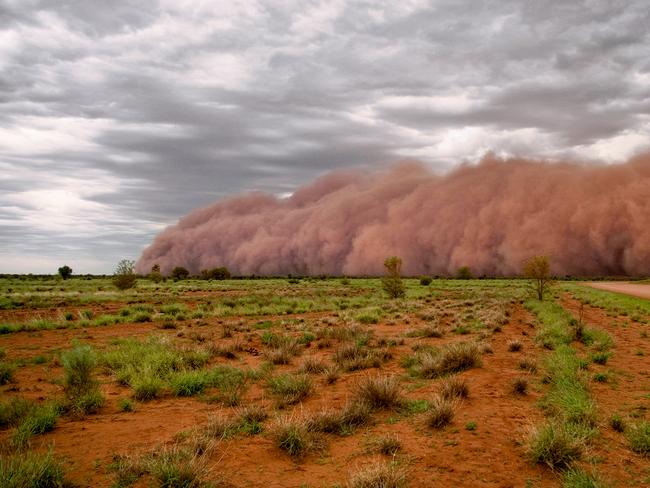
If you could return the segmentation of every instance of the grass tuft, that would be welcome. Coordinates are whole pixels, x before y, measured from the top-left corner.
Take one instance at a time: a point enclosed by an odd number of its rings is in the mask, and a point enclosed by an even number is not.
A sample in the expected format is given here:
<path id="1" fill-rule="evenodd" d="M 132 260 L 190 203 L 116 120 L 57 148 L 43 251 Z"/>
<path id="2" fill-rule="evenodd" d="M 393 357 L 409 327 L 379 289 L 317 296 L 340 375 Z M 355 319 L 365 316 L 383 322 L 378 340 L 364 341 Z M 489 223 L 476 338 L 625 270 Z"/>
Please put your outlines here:
<path id="1" fill-rule="evenodd" d="M 402 395 L 402 390 L 399 379 L 395 376 L 377 376 L 375 377 L 367 377 L 361 380 L 356 386 L 353 398 L 353 402 L 360 402 L 365 404 L 376 410 L 385 409 L 397 409 L 404 405 L 404 399 Z"/>
<path id="2" fill-rule="evenodd" d="M 540 428 L 533 429 L 528 440 L 528 452 L 530 457 L 533 462 L 546 465 L 552 469 L 567 469 L 576 461 L 582 457 L 585 447 L 585 438 L 572 425 L 555 423 L 551 422 Z"/>
<path id="3" fill-rule="evenodd" d="M 426 418 L 426 424 L 430 427 L 436 429 L 440 429 L 446 426 L 452 422 L 455 414 L 455 409 L 457 405 L 457 400 L 440 396 L 435 396 L 430 403 Z"/>
<path id="4" fill-rule="evenodd" d="M 631 426 L 626 431 L 626 435 L 631 448 L 635 452 L 644 456 L 650 456 L 650 422 L 646 421 L 641 421 L 641 422 Z"/>
<path id="5" fill-rule="evenodd" d="M 276 396 L 276 402 L 280 408 L 297 403 L 303 400 L 311 393 L 312 387 L 311 379 L 306 375 L 282 374 L 268 379 L 267 385 L 272 394 Z"/>
<path id="6" fill-rule="evenodd" d="M 395 465 L 391 463 L 383 463 L 379 462 L 366 466 L 352 475 L 348 484 L 348 488 L 403 488 L 407 486 L 407 482 L 406 473 Z"/>

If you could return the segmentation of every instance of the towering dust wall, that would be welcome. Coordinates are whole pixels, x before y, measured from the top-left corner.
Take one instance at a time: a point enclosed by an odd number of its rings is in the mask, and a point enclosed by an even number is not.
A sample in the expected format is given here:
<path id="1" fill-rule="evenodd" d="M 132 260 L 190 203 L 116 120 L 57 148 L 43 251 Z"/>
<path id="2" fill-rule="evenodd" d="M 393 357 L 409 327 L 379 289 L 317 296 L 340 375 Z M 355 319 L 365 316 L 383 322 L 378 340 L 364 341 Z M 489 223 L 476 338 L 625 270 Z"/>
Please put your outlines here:
<path id="1" fill-rule="evenodd" d="M 403 258 L 403 271 L 408 274 L 452 274 L 461 266 L 470 266 L 475 275 L 518 275 L 523 260 L 532 255 L 549 254 L 554 273 L 575 275 L 650 274 L 650 153 L 620 165 L 599 166 L 562 162 L 546 163 L 517 159 L 501 160 L 489 156 L 476 165 L 465 165 L 445 175 L 434 174 L 419 163 L 401 163 L 382 171 L 336 171 L 300 188 L 288 200 L 257 192 L 236 196 L 196 210 L 162 232 L 144 252 L 135 269 L 146 274 L 156 262 L 165 274 L 179 264 L 193 271 L 225 265 L 235 274 L 307 274 L 354 275 L 381 274 L 384 257 L 397 254 Z"/>

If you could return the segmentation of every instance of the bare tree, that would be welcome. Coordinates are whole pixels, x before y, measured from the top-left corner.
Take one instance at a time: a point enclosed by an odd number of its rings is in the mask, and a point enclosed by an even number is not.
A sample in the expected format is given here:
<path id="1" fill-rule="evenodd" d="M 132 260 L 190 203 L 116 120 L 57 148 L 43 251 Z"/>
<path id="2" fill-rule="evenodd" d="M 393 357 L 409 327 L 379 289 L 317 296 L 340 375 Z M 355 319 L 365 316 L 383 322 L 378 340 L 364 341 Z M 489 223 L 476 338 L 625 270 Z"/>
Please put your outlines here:
<path id="1" fill-rule="evenodd" d="M 544 295 L 550 287 L 553 281 L 550 274 L 550 265 L 548 257 L 542 255 L 540 256 L 534 256 L 530 258 L 524 263 L 523 270 L 524 276 L 532 280 L 532 284 L 537 297 L 540 301 L 544 299 Z"/>

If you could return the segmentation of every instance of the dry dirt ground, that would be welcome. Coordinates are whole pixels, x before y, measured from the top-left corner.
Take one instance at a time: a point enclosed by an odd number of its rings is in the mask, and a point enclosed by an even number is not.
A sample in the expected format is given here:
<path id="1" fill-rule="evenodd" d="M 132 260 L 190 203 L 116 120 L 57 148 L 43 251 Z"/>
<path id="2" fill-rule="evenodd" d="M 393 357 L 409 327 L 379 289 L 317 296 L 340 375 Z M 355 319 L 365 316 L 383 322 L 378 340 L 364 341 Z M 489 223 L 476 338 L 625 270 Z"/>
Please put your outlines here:
<path id="1" fill-rule="evenodd" d="M 641 298 L 650 299 L 650 285 L 625 282 L 585 282 L 584 285 L 603 290 L 608 291 L 625 294 Z"/>
<path id="2" fill-rule="evenodd" d="M 474 314 L 498 306 L 490 301 L 466 313 L 467 294 L 457 296 L 443 290 L 421 305 L 433 309 L 444 334 L 440 338 L 418 337 L 411 334 L 433 320 L 421 311 L 386 314 L 378 323 L 364 326 L 372 335 L 372 348 L 388 343 L 389 357 L 380 367 L 340 373 L 339 380 L 329 385 L 322 375 L 313 375 L 313 391 L 302 403 L 278 409 L 262 380 L 252 383 L 242 398 L 242 405 L 259 405 L 269 414 L 259 435 L 239 434 L 219 441 L 207 458 L 206 478 L 217 479 L 225 486 L 248 487 L 322 487 L 345 486 L 353 473 L 374 461 L 393 462 L 406 472 L 409 487 L 532 487 L 561 486 L 560 476 L 549 468 L 531 463 L 526 454 L 525 440 L 532 427 L 545 419 L 538 403 L 544 393 L 542 363 L 548 351 L 535 341 L 535 320 L 518 299 L 500 302 L 505 318 L 500 326 L 457 332 L 458 322 L 475 320 Z M 115 475 L 109 467 L 118 454 L 134 458 L 176 443 L 180 434 L 199 429 L 214 415 L 234 417 L 240 409 L 208 401 L 208 393 L 184 399 L 168 393 L 159 399 L 136 403 L 135 412 L 120 412 L 118 400 L 133 397 L 131 388 L 119 384 L 109 372 L 97 372 L 106 401 L 98 413 L 82 417 L 62 416 L 53 431 L 33 438 L 32 449 L 43 452 L 50 448 L 63 459 L 70 479 L 81 486 L 104 487 L 115 486 Z M 457 374 L 469 385 L 469 398 L 459 402 L 452 424 L 438 431 L 425 425 L 426 412 L 379 411 L 370 425 L 343 436 L 324 434 L 325 447 L 298 460 L 290 457 L 276 445 L 271 434 L 278 419 L 308 417 L 327 408 L 342 408 L 364 377 L 394 375 L 400 378 L 404 396 L 411 401 L 432 399 L 445 379 L 428 380 L 410 377 L 403 361 L 421 346 L 440 347 L 460 341 L 478 341 L 486 345 L 481 366 Z M 265 361 L 261 330 L 253 328 L 259 317 L 237 316 L 225 318 L 215 317 L 180 322 L 177 329 L 161 329 L 159 323 L 127 323 L 92 328 L 18 332 L 0 336 L 0 344 L 9 359 L 27 361 L 16 372 L 13 382 L 0 388 L 2 401 L 18 395 L 38 402 L 63 396 L 63 369 L 55 356 L 78 340 L 100 352 L 111 348 L 115 339 L 164 336 L 180 347 L 223 347 L 245 341 L 247 347 L 234 358 L 213 357 L 208 364 L 255 368 Z M 585 467 L 596 466 L 600 474 L 617 486 L 642 486 L 650 477 L 648 460 L 630 451 L 623 436 L 607 429 L 607 420 L 612 413 L 646 415 L 650 387 L 649 342 L 638 334 L 641 326 L 622 317 L 612 319 L 601 310 L 587 306 L 583 307 L 568 293 L 560 301 L 572 315 L 582 314 L 587 324 L 606 329 L 615 340 L 612 358 L 606 366 L 590 365 L 592 371 L 611 371 L 616 381 L 592 386 L 598 406 L 602 434 L 590 453 Z M 296 334 L 295 324 L 312 325 L 313 330 L 350 326 L 336 310 L 316 313 L 263 317 L 274 324 L 273 333 Z M 272 375 L 296 371 L 306 356 L 333 363 L 334 352 L 342 343 L 315 340 L 287 365 L 275 365 Z M 392 456 L 372 452 L 373 442 L 386 435 L 398 437 L 402 449 Z M 519 396 L 512 391 L 513 380 L 524 377 L 529 383 L 529 393 Z M 523 371 L 519 365 L 524 358 L 539 364 L 537 372 Z M 39 355 L 50 355 L 54 358 L 43 365 L 28 362 Z M 233 337 L 223 338 L 224 324 L 235 324 Z M 12 430 L 0 431 L 0 442 L 8 443 Z M 134 486 L 147 486 L 153 479 L 145 476 L 136 481 Z M 521 342 L 521 350 L 511 351 L 511 341 Z M 217 300 L 223 297 L 216 291 L 207 295 Z"/>

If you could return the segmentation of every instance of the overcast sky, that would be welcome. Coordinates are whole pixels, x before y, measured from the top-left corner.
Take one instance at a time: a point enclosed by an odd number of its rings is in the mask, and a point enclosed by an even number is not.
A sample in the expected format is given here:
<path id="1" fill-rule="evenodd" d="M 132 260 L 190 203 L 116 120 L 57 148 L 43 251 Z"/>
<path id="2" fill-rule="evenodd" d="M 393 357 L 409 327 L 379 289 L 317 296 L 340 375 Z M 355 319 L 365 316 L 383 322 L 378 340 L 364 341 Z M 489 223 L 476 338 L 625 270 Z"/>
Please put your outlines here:
<path id="1" fill-rule="evenodd" d="M 467 160 L 476 161 L 485 151 L 540 157 L 569 157 L 614 163 L 650 147 L 650 5 L 647 0 L 601 1 L 352 1 L 0 0 L 0 272 L 53 272 L 65 262 L 77 272 L 111 272 L 119 258 L 136 258 L 157 232 L 192 209 L 238 191 L 256 189 L 282 194 L 331 169 L 354 165 L 381 165 L 403 158 L 418 158 L 441 171 Z"/>

